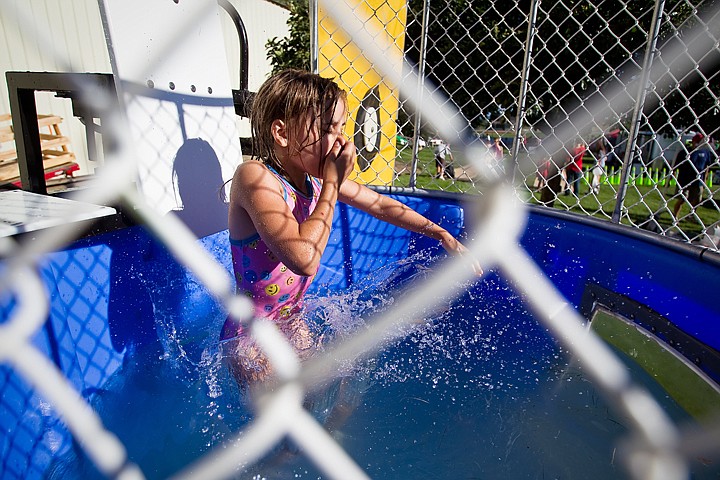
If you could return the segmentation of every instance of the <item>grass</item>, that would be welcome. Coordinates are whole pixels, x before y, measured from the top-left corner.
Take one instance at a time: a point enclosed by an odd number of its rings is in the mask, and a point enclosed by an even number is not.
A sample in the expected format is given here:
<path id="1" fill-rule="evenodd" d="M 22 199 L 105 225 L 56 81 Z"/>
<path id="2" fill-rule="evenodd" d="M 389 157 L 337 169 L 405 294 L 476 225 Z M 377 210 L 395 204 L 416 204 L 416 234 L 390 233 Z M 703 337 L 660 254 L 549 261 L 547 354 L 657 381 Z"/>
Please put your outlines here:
<path id="1" fill-rule="evenodd" d="M 621 218 L 621 223 L 636 226 L 644 224 L 648 221 L 651 215 L 655 213 L 654 220 L 665 230 L 671 230 L 678 229 L 691 239 L 701 234 L 704 228 L 720 221 L 720 211 L 715 197 L 719 194 L 716 189 L 709 198 L 705 192 L 702 203 L 695 209 L 694 215 L 690 215 L 690 207 L 684 204 L 680 211 L 680 220 L 675 226 L 671 212 L 676 200 L 674 196 L 676 190 L 674 186 L 667 189 L 643 185 L 629 185 L 626 191 Z M 585 214 L 604 219 L 611 219 L 615 207 L 619 185 L 602 184 L 598 195 L 592 195 L 587 184 L 582 184 L 580 196 L 580 202 L 573 196 L 559 195 L 554 207 L 572 212 Z M 539 195 L 537 192 L 533 192 L 530 201 L 538 204 Z M 700 223 L 694 223 L 697 217 Z"/>
<path id="2" fill-rule="evenodd" d="M 439 190 L 447 192 L 479 194 L 480 191 L 467 177 L 456 180 L 435 178 L 436 170 L 434 155 L 432 148 L 424 148 L 418 152 L 418 165 L 416 181 L 416 187 L 421 189 L 434 190 Z M 412 163 L 412 150 L 409 148 L 399 149 L 399 153 L 396 159 L 396 170 L 399 174 L 394 181 L 393 186 L 398 187 L 409 187 L 410 183 L 410 174 Z"/>
<path id="3" fill-rule="evenodd" d="M 714 188 L 710 196 L 704 191 L 703 200 L 691 216 L 688 204 L 681 207 L 680 220 L 675 226 L 671 213 L 675 200 L 676 187 L 629 184 L 626 191 L 620 223 L 637 226 L 646 223 L 652 213 L 660 212 L 655 217 L 655 221 L 666 231 L 680 230 L 691 239 L 701 234 L 703 229 L 720 221 L 720 189 Z M 558 195 L 554 208 L 592 216 L 606 220 L 612 217 L 616 202 L 619 186 L 609 184 L 604 177 L 599 194 L 593 196 L 587 183 L 582 182 L 579 202 L 575 196 Z M 418 152 L 418 168 L 415 187 L 422 189 L 461 193 L 477 194 L 481 191 L 469 178 L 458 175 L 459 179 L 455 181 L 433 178 L 436 171 L 433 148 L 424 148 Z M 393 185 L 397 187 L 408 187 L 412 162 L 412 149 L 403 147 L 396 158 L 396 171 L 400 172 Z M 539 193 L 531 191 L 534 178 L 530 177 L 527 184 L 528 191 L 527 202 L 539 204 Z M 695 223 L 695 215 L 699 218 L 699 223 Z"/>
<path id="4" fill-rule="evenodd" d="M 623 353 L 622 358 L 628 363 L 633 362 L 647 372 L 655 382 L 687 412 L 700 421 L 709 421 L 720 413 L 720 394 L 696 369 L 689 366 L 689 362 L 684 361 L 659 340 L 626 321 L 620 315 L 600 310 L 592 317 L 591 328 L 604 340 Z"/>

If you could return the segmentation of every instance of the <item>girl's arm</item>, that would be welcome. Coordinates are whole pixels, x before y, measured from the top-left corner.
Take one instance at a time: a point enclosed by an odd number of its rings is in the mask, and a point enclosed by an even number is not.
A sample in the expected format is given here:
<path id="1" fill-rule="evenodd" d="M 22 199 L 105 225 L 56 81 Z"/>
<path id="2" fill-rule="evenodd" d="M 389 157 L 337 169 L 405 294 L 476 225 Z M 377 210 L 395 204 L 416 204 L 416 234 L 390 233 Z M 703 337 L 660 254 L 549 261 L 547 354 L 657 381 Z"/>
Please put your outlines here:
<path id="1" fill-rule="evenodd" d="M 339 189 L 345 175 L 343 166 L 338 167 L 341 172 L 338 176 L 333 168 L 323 183 L 316 208 L 304 222 L 298 223 L 284 199 L 282 188 L 277 179 L 264 165 L 258 162 L 250 161 L 242 164 L 236 170 L 231 189 L 229 223 L 230 237 L 239 239 L 247 238 L 257 232 L 274 254 L 291 270 L 298 275 L 309 276 L 316 273 L 323 253 L 327 245 Z M 351 165 L 351 161 L 343 157 L 350 155 L 341 153 L 342 145 L 336 144 L 328 155 L 327 162 L 334 165 L 338 163 Z M 328 165 L 326 173 L 332 168 Z"/>
<path id="2" fill-rule="evenodd" d="M 453 254 L 463 254 L 468 252 L 467 248 L 450 234 L 447 230 L 431 221 L 411 208 L 396 200 L 376 192 L 367 187 L 347 179 L 341 186 L 338 198 L 342 202 L 359 209 L 381 220 L 413 232 L 419 233 L 439 241 L 447 252 Z M 482 268 L 474 262 L 473 267 L 477 274 L 482 274 Z"/>

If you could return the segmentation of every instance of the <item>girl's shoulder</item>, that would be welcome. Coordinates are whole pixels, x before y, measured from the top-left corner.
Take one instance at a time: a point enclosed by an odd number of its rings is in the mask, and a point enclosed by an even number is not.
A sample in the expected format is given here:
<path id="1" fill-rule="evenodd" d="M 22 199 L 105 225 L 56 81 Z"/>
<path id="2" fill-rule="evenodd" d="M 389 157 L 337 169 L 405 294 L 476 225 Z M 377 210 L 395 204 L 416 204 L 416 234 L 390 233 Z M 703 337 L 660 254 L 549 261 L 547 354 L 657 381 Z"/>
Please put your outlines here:
<path id="1" fill-rule="evenodd" d="M 240 173 L 253 172 L 264 172 L 270 173 L 269 169 L 265 163 L 261 161 L 252 159 L 253 160 L 245 160 L 236 167 L 236 175 L 239 171 Z"/>
<path id="2" fill-rule="evenodd" d="M 257 160 L 244 160 L 236 169 L 233 178 L 233 183 L 241 183 L 247 185 L 251 185 L 258 182 L 264 183 L 272 180 L 276 178 L 270 168 L 262 162 Z"/>
<path id="3" fill-rule="evenodd" d="M 246 160 L 237 166 L 233 178 L 231 189 L 244 196 L 260 189 L 267 190 L 269 186 L 273 191 L 282 191 L 282 185 L 277 176 L 270 168 L 261 161 L 253 160 Z"/>

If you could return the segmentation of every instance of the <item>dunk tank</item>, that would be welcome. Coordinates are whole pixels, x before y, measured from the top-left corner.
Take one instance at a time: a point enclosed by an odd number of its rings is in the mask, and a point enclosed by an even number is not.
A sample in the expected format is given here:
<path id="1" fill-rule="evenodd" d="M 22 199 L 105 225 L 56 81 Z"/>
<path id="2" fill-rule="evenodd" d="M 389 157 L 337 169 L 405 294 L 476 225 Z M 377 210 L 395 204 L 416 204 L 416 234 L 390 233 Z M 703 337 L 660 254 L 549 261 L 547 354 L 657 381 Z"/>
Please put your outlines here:
<path id="1" fill-rule="evenodd" d="M 459 112 L 402 60 L 405 3 L 367 1 L 353 11 L 339 2 L 320 2 L 318 35 L 324 45 L 315 58 L 320 73 L 331 74 L 350 91 L 348 132 L 360 149 L 355 178 L 405 203 L 464 240 L 470 254 L 448 259 L 436 241 L 397 228 L 340 203 L 336 209 L 331 238 L 303 311 L 321 341 L 314 356 L 301 363 L 272 324 L 250 317 L 248 301 L 235 295 L 226 225 L 227 206 L 222 188 L 243 156 L 234 123 L 237 107 L 229 81 L 216 4 L 211 1 L 138 2 L 99 1 L 113 71 L 114 91 L 100 91 L 81 76 L 73 79 L 74 100 L 102 116 L 106 163 L 91 186 L 54 197 L 26 189 L 2 192 L 0 367 L 1 478 L 125 478 L 715 478 L 719 475 L 720 341 L 719 321 L 720 259 L 716 251 L 579 215 L 525 204 L 508 177 L 491 164 L 486 147 L 472 135 Z M 400 93 L 452 145 L 459 161 L 479 171 L 479 195 L 443 193 L 389 186 L 395 159 L 398 100 Z M 228 373 L 218 332 L 228 314 L 244 322 L 271 360 L 277 376 L 267 384 L 241 390 Z M 596 115 L 625 97 L 620 94 L 589 110 Z M 577 134 L 580 117 L 571 132 L 558 128 L 559 141 Z M 484 266 L 482 277 L 472 274 L 469 257 Z M 2 15 L 24 15 L 4 1 Z"/>

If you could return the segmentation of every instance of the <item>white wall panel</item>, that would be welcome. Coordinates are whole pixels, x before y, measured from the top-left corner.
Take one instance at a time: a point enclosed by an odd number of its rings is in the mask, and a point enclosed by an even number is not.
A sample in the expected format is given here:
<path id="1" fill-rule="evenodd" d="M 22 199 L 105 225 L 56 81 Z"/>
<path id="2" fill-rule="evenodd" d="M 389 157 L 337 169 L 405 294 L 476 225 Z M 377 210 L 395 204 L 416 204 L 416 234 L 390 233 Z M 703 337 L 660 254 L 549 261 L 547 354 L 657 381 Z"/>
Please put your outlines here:
<path id="1" fill-rule="evenodd" d="M 9 100 L 4 73 L 8 71 L 81 71 L 110 73 L 110 66 L 96 0 L 6 0 L 7 4 L 13 4 L 25 14 L 20 25 L 6 8 L 0 7 L 0 28 L 4 42 L 0 49 L 0 64 L 3 74 L 0 90 L 0 113 L 10 113 Z M 76 154 L 81 170 L 79 174 L 92 173 L 94 166 L 88 163 L 85 136 L 85 128 L 72 114 L 71 102 L 66 99 L 60 99 L 49 93 L 40 92 L 36 94 L 38 113 L 53 113 L 64 117 L 63 133 L 71 138 L 73 150 Z"/>
<path id="2" fill-rule="evenodd" d="M 9 100 L 4 73 L 8 71 L 74 71 L 112 73 L 97 0 L 4 0 L 0 10 L 0 65 L 3 75 L 0 84 L 0 113 L 9 113 Z M 249 39 L 249 89 L 255 91 L 266 78 L 271 68 L 266 58 L 265 44 L 269 38 L 287 36 L 288 11 L 264 0 L 230 0 L 237 9 L 243 19 Z M 56 98 L 51 93 L 37 93 L 38 113 L 53 113 L 64 117 L 63 132 L 70 137 L 81 168 L 81 174 L 92 173 L 95 167 L 88 162 L 84 126 L 73 116 L 70 101 Z M 221 14 L 232 88 L 238 88 L 239 48 L 234 26 L 228 15 Z M 5 5 L 13 5 L 25 12 L 25 20 L 20 27 Z M 240 120 L 238 124 L 240 136 L 249 136 L 249 125 L 247 120 Z M 55 52 L 65 58 L 57 59 Z"/>

